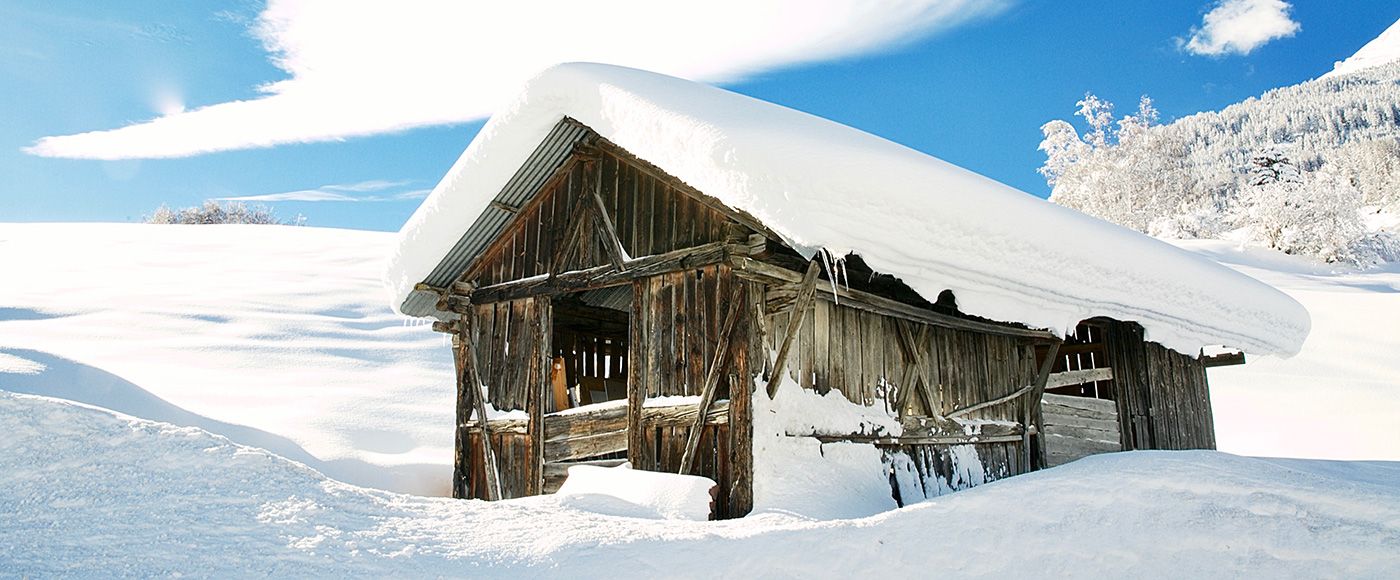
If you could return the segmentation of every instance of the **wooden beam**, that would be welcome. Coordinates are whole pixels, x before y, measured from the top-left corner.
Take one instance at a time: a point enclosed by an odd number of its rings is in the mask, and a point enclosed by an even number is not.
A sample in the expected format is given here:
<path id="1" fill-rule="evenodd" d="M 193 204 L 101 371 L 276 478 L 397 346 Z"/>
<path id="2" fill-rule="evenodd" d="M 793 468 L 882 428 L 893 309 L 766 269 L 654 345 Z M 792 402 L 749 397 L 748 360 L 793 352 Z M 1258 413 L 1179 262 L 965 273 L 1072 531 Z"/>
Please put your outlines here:
<path id="1" fill-rule="evenodd" d="M 658 274 L 692 269 L 724 262 L 731 256 L 746 251 L 745 246 L 715 242 L 627 261 L 625 270 L 619 270 L 610 264 L 548 276 L 542 275 L 477 288 L 469 294 L 452 294 L 451 306 L 454 311 L 462 311 L 464 303 L 483 304 L 531 296 L 563 294 L 617 285 Z"/>
<path id="2" fill-rule="evenodd" d="M 1112 380 L 1114 376 L 1112 367 L 1067 371 L 1050 374 L 1047 379 L 1045 388 L 1053 388 L 1102 381 Z"/>
<path id="3" fill-rule="evenodd" d="M 1032 454 L 1030 436 L 1030 430 L 1033 426 L 1031 421 L 1034 409 L 1042 404 L 1042 400 L 1051 371 L 1055 364 L 1062 341 L 1056 341 L 1050 345 L 1038 371 L 1033 388 L 1032 397 L 1025 407 L 1023 424 L 1027 426 L 1027 431 L 1023 438 L 1022 452 L 1025 469 L 1029 472 L 1032 468 Z M 1043 446 L 1043 438 L 1041 438 L 1034 455 L 1043 467 L 1045 460 Z"/>
<path id="4" fill-rule="evenodd" d="M 824 443 L 846 442 L 891 446 L 914 445 L 960 445 L 984 443 L 1009 443 L 1021 441 L 1024 436 L 1020 434 L 1007 435 L 983 436 L 971 435 L 896 437 L 869 436 L 859 435 L 817 436 L 813 437 Z"/>
<path id="5" fill-rule="evenodd" d="M 519 212 L 522 208 L 507 204 L 498 200 L 492 200 L 489 206 L 494 208 L 514 214 Z"/>
<path id="6" fill-rule="evenodd" d="M 582 199 L 576 201 L 564 230 L 565 237 L 562 244 L 555 249 L 556 253 L 552 258 L 549 267 L 549 278 L 562 271 L 570 257 L 576 254 L 583 242 L 589 238 L 582 233 L 589 220 L 589 215 L 591 204 Z M 585 171 L 585 181 L 589 174 Z"/>
<path id="7" fill-rule="evenodd" d="M 731 349 L 730 338 L 743 309 L 743 294 L 745 287 L 742 282 L 735 280 L 731 283 L 733 287 L 728 304 L 728 311 L 719 335 L 713 359 L 705 377 L 696 417 L 691 426 L 681 461 L 680 474 L 690 474 L 693 470 L 697 450 L 706 418 L 715 397 L 718 380 L 727 362 L 728 354 Z"/>
<path id="8" fill-rule="evenodd" d="M 938 402 L 928 379 L 932 367 L 927 360 L 926 354 L 920 346 L 927 343 L 927 337 L 926 330 L 922 329 L 917 341 L 909 327 L 910 321 L 900 320 L 895 321 L 898 331 L 898 335 L 911 359 L 912 366 L 918 369 L 913 382 L 906 387 L 912 390 L 917 385 L 919 391 L 923 396 L 930 414 L 937 414 L 940 409 L 936 408 Z"/>
<path id="9" fill-rule="evenodd" d="M 821 269 L 818 262 L 813 259 L 809 264 L 806 272 L 800 282 L 797 296 L 793 309 L 790 313 L 787 328 L 775 360 L 773 369 L 766 386 L 766 392 L 770 400 L 775 397 L 785 370 L 785 365 L 795 338 L 803 322 L 807 309 L 811 306 L 815 293 L 816 282 Z"/>
<path id="10" fill-rule="evenodd" d="M 601 184 L 597 179 L 592 179 L 592 171 L 595 164 L 590 162 L 585 165 L 585 171 L 593 183 L 585 183 L 587 195 L 592 198 L 594 205 L 593 217 L 595 221 L 595 235 L 604 247 L 610 261 L 615 268 L 621 271 L 626 269 L 626 262 L 629 258 L 619 238 L 607 208 L 599 192 Z"/>
<path id="11" fill-rule="evenodd" d="M 1035 384 L 1031 384 L 1025 386 L 1010 394 L 994 399 L 961 408 L 948 413 L 946 416 L 950 418 L 958 417 L 966 414 L 1010 401 L 1029 393 L 1037 388 Z"/>
<path id="12" fill-rule="evenodd" d="M 1210 356 L 1201 356 L 1200 360 L 1206 368 L 1246 364 L 1245 353 L 1241 352 L 1235 352 L 1233 353 L 1226 353 Z"/>
<path id="13" fill-rule="evenodd" d="M 490 438 L 490 430 L 485 407 L 485 399 L 487 395 L 486 386 L 481 379 L 478 368 L 478 361 L 473 334 L 474 329 L 468 327 L 471 323 L 471 316 L 464 319 L 467 323 L 459 327 L 459 335 L 464 346 L 464 366 L 466 373 L 463 378 L 470 382 L 465 387 L 471 389 L 480 430 L 483 450 L 486 496 L 487 500 L 501 500 L 499 468 Z"/>
<path id="14" fill-rule="evenodd" d="M 913 306 L 862 291 L 838 287 L 834 290 L 828 285 L 818 285 L 819 296 L 833 300 L 838 299 L 842 304 L 883 315 L 950 328 L 992 334 L 1029 338 L 1044 342 L 1060 340 L 1055 334 L 1048 331 L 979 321 L 952 316 Z M 790 283 L 800 281 L 801 275 L 794 271 L 736 254 L 728 259 L 738 276 L 766 283 Z"/>

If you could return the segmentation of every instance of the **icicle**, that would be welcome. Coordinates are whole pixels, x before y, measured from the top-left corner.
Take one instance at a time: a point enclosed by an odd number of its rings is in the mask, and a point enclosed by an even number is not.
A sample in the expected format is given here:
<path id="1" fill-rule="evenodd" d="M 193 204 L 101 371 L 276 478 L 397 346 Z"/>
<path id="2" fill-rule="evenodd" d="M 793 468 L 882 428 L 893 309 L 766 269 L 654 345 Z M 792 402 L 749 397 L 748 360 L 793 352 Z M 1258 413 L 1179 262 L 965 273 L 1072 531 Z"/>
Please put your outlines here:
<path id="1" fill-rule="evenodd" d="M 833 296 L 833 302 L 839 306 L 839 296 L 837 284 L 837 275 L 835 271 L 835 264 L 837 261 L 826 248 L 822 248 L 819 252 L 828 275 L 829 283 L 830 283 Z"/>

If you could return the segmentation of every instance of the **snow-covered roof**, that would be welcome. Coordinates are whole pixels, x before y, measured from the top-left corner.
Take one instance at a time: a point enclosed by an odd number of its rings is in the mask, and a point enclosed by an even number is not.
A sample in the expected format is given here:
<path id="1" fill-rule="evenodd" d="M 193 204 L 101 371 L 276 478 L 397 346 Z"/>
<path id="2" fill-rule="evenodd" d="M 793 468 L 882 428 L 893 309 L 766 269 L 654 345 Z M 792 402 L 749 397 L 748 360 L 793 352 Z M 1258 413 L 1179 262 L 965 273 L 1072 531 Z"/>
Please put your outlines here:
<path id="1" fill-rule="evenodd" d="M 1266 284 L 1152 238 L 1051 203 L 888 140 L 828 120 L 718 88 L 649 72 L 607 65 L 575 63 L 555 66 L 534 77 L 515 101 L 494 115 L 402 230 L 385 278 L 401 313 L 418 283 L 427 280 L 452 252 L 461 252 L 465 231 L 482 229 L 492 200 L 518 181 L 517 170 L 558 136 L 560 121 L 569 117 L 702 192 L 755 217 L 800 253 L 810 256 L 824 248 L 835 255 L 859 254 L 873 270 L 894 275 L 931 301 L 944 289 L 953 290 L 961 310 L 973 315 L 1063 331 L 1095 315 L 1143 324 L 1149 339 L 1191 355 L 1204 345 L 1226 345 L 1258 354 L 1293 355 L 1300 349 L 1311 323 L 1302 305 Z"/>

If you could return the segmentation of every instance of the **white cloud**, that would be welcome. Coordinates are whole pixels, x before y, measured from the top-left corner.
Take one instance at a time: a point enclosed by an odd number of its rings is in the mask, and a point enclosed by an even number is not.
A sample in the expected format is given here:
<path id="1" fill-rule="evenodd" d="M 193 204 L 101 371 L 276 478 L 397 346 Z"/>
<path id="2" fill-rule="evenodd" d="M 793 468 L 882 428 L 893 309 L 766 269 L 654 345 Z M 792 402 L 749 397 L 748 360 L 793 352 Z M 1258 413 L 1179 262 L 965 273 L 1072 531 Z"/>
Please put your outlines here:
<path id="1" fill-rule="evenodd" d="M 411 200 L 425 198 L 431 189 L 413 189 L 395 192 L 386 191 L 407 186 L 411 181 L 370 180 L 351 184 L 331 184 L 312 189 L 244 196 L 215 198 L 222 201 L 285 202 L 291 201 L 302 202 L 377 202 Z M 367 193 L 370 195 L 350 195 Z"/>
<path id="2" fill-rule="evenodd" d="M 1234 54 L 1244 55 L 1275 39 L 1292 36 L 1300 29 L 1300 25 L 1290 17 L 1291 4 L 1284 0 L 1222 0 L 1204 15 L 1202 26 L 1192 28 L 1190 39 L 1178 41 L 1182 49 L 1193 54 L 1211 56 Z"/>
<path id="3" fill-rule="evenodd" d="M 181 157 L 219 151 L 338 139 L 481 119 L 510 96 L 529 76 L 555 63 L 575 61 L 605 62 L 713 82 L 732 80 L 774 68 L 868 53 L 998 12 L 1012 0 L 712 0 L 708 2 L 625 0 L 610 2 L 461 2 L 454 0 L 407 0 L 396 2 L 329 0 L 272 0 L 253 29 L 288 78 L 262 87 L 265 97 L 192 108 L 117 129 L 43 138 L 24 150 L 40 156 L 105 159 Z"/>

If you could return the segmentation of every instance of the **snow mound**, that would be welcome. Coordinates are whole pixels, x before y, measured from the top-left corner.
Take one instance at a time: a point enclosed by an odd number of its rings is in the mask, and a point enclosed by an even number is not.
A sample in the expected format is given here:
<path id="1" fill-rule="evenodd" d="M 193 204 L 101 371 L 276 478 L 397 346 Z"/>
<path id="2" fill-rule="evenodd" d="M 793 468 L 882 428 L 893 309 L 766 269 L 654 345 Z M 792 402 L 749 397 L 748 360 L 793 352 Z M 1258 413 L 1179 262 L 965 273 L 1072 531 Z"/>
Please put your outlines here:
<path id="1" fill-rule="evenodd" d="M 517 101 L 495 114 L 403 228 L 385 276 L 396 309 L 433 270 L 547 134 L 564 116 L 576 119 L 618 145 L 732 207 L 750 213 L 808 257 L 823 249 L 839 256 L 857 253 L 875 270 L 895 275 L 928 299 L 951 288 L 963 311 L 988 318 L 1065 331 L 1086 318 L 1099 315 L 1142 323 L 1150 339 L 1193 356 L 1205 345 L 1225 344 L 1256 354 L 1292 355 L 1299 350 L 1310 326 L 1306 311 L 1289 297 L 1259 282 L 1145 236 L 1050 203 L 922 153 L 844 125 L 714 87 L 638 70 L 598 64 L 563 64 L 547 70 L 529 82 Z"/>
<path id="2" fill-rule="evenodd" d="M 1377 37 L 1365 45 L 1352 56 L 1343 61 L 1334 64 L 1334 69 L 1322 76 L 1324 78 L 1353 73 L 1369 68 L 1386 64 L 1400 60 L 1400 19 Z"/>
<path id="3" fill-rule="evenodd" d="M 1103 575 L 1150 578 L 1209 577 L 1389 577 L 1400 567 L 1400 463 L 1252 459 L 1213 452 L 1135 452 L 1092 457 L 1068 465 L 973 488 L 861 520 L 810 521 L 771 513 L 741 520 L 700 522 L 631 518 L 572 509 L 553 496 L 493 502 L 425 498 L 368 490 L 326 479 L 312 469 L 199 430 L 146 421 L 51 398 L 0 393 L 0 547 L 0 571 L 23 577 L 83 576 L 356 577 L 711 577 L 766 575 L 795 577 L 894 576 L 1019 577 Z M 938 531 L 938 550 L 929 549 L 930 532 Z"/>
<path id="4" fill-rule="evenodd" d="M 612 468 L 584 465 L 569 467 L 567 479 L 556 494 L 564 505 L 606 513 L 666 519 L 705 521 L 709 519 L 712 512 L 714 481 L 704 477 L 632 469 L 626 464 Z"/>

